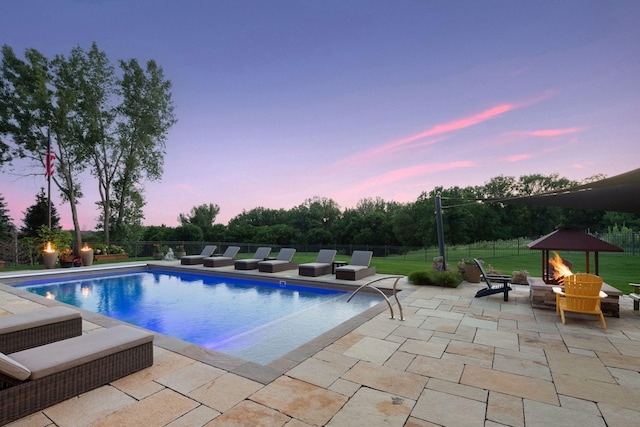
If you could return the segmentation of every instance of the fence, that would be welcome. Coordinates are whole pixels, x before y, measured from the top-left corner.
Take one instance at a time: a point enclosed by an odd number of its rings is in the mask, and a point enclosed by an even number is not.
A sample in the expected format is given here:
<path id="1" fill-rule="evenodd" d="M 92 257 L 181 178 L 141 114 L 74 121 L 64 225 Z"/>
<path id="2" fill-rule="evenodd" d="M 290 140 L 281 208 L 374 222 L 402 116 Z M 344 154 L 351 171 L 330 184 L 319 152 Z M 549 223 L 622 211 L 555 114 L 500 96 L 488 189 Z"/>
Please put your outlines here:
<path id="1" fill-rule="evenodd" d="M 345 245 L 296 244 L 285 246 L 295 248 L 298 252 L 307 253 L 316 253 L 321 249 L 336 249 L 340 255 L 349 256 L 355 250 L 368 250 L 373 251 L 375 257 L 396 257 L 406 260 L 432 262 L 433 258 L 439 255 L 438 247 L 433 246 L 426 248 L 421 247 L 366 245 Z M 142 258 L 151 257 L 157 247 L 163 248 L 165 253 L 169 246 L 176 253 L 176 246 L 183 246 L 187 254 L 199 254 L 206 244 L 217 244 L 217 252 L 221 252 L 228 246 L 233 245 L 241 247 L 241 253 L 253 254 L 259 246 L 271 246 L 273 252 L 278 252 L 282 245 L 224 242 L 146 241 L 136 242 L 114 242 L 113 244 L 124 248 L 131 258 Z M 446 247 L 446 255 L 450 260 L 455 252 L 454 258 L 494 258 L 504 256 L 515 256 L 532 254 L 527 245 L 535 238 L 519 238 L 515 239 L 485 242 L 478 242 L 466 245 L 452 245 Z M 28 266 L 40 263 L 39 256 L 34 247 L 15 239 L 9 242 L 0 242 L 0 260 L 4 261 L 6 266 Z M 594 235 L 598 238 L 622 248 L 624 252 L 610 254 L 617 256 L 633 256 L 638 255 L 638 232 L 631 233 L 611 233 Z"/>

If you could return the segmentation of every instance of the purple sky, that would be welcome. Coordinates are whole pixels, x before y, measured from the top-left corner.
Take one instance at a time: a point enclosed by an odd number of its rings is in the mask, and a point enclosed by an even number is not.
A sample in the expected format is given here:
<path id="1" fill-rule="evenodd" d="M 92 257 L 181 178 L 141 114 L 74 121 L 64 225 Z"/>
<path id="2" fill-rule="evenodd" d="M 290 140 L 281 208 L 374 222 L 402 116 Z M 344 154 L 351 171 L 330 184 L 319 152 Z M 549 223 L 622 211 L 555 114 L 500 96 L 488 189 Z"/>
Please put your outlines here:
<path id="1" fill-rule="evenodd" d="M 354 207 L 360 199 L 380 197 L 387 201 L 409 202 L 438 186 L 480 186 L 493 177 L 556 173 L 578 181 L 598 173 L 611 176 L 638 168 L 640 121 L 640 2 L 636 0 L 490 1 L 421 0 L 157 1 L 25 0 L 1 4 L 0 43 L 8 44 L 22 57 L 25 48 L 35 48 L 48 56 L 68 54 L 77 44 L 88 50 L 94 40 L 114 63 L 119 59 L 157 60 L 172 83 L 178 123 L 169 131 L 163 181 L 146 184 L 145 225 L 178 226 L 177 216 L 202 203 L 217 203 L 221 209 L 216 222 L 223 223 L 242 212 L 257 207 L 290 209 L 315 196 L 332 198 L 343 208 Z M 22 226 L 23 213 L 46 182 L 43 175 L 19 178 L 6 170 L 0 174 L 0 189 L 16 226 Z M 98 195 L 95 180 L 87 174 L 83 182 L 84 197 L 79 207 L 80 223 L 85 230 L 94 228 Z M 70 210 L 55 193 L 53 198 L 65 228 L 71 228 Z M 24 173 L 36 171 L 25 164 L 20 167 Z"/>

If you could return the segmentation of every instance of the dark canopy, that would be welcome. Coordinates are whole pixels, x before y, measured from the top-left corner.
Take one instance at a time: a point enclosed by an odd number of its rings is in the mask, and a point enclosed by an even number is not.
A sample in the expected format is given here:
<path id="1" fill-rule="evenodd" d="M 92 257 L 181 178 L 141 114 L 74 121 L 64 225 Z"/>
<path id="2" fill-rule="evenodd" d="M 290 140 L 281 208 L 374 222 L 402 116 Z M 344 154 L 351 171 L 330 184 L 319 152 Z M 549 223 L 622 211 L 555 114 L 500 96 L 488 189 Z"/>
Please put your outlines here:
<path id="1" fill-rule="evenodd" d="M 500 202 L 531 205 L 552 206 L 567 208 L 587 209 L 620 212 L 640 213 L 640 168 L 632 171 L 598 181 L 557 191 L 529 196 L 492 200 Z"/>

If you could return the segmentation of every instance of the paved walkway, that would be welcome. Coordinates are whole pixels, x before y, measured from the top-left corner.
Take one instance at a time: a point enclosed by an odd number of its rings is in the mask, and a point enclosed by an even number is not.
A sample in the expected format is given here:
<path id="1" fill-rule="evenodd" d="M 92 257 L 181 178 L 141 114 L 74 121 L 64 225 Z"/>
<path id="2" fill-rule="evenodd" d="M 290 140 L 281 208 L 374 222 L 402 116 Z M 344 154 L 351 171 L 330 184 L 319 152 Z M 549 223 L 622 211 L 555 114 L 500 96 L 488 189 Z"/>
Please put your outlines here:
<path id="1" fill-rule="evenodd" d="M 390 319 L 385 304 L 372 315 L 332 332 L 266 367 L 247 363 L 165 337 L 156 337 L 154 366 L 15 422 L 15 426 L 203 426 L 457 426 L 634 426 L 640 423 L 640 314 L 632 310 L 632 300 L 621 297 L 621 318 L 606 318 L 608 329 L 603 331 L 595 316 L 569 315 L 564 326 L 551 310 L 530 308 L 527 286 L 517 286 L 506 303 L 499 294 L 479 299 L 473 297 L 480 285 L 464 283 L 456 289 L 404 285 L 402 304 L 406 320 Z M 42 300 L 27 297 L 4 285 L 0 285 L 0 315 L 40 308 Z M 104 318 L 83 313 L 85 333 L 107 325 Z"/>

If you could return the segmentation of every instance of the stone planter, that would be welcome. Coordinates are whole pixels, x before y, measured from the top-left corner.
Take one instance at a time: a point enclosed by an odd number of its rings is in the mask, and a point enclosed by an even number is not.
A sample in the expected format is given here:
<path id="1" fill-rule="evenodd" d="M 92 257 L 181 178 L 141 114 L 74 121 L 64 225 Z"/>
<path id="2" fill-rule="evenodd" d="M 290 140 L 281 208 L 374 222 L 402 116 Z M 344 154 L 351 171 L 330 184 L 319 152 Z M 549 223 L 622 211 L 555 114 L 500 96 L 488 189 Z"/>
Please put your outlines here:
<path id="1" fill-rule="evenodd" d="M 80 254 L 82 261 L 82 265 L 87 266 L 91 266 L 93 263 L 94 257 L 94 253 L 93 249 L 90 249 L 86 250 L 82 250 L 81 249 Z"/>
<path id="2" fill-rule="evenodd" d="M 164 256 L 164 254 L 162 253 L 153 253 L 152 256 L 154 260 L 162 260 Z"/>
<path id="3" fill-rule="evenodd" d="M 180 252 L 176 251 L 174 255 L 174 258 L 177 259 L 181 259 L 182 257 L 186 256 L 186 252 L 184 251 Z"/>
<path id="4" fill-rule="evenodd" d="M 58 260 L 58 253 L 56 252 L 43 252 L 42 254 L 43 258 L 43 262 L 46 269 L 51 269 L 55 268 L 57 260 Z"/>
<path id="5" fill-rule="evenodd" d="M 95 261 L 104 261 L 121 260 L 126 259 L 129 257 L 126 253 L 124 254 L 111 254 L 95 255 L 94 257 Z"/>
<path id="6" fill-rule="evenodd" d="M 465 263 L 465 272 L 464 276 L 466 281 L 472 283 L 479 283 L 480 281 L 480 271 L 477 265 L 473 264 Z"/>

